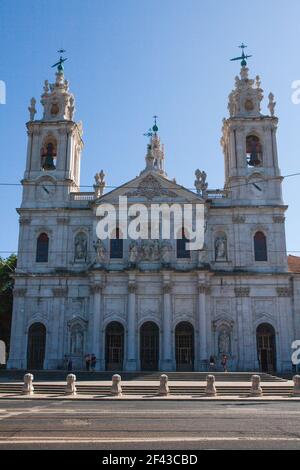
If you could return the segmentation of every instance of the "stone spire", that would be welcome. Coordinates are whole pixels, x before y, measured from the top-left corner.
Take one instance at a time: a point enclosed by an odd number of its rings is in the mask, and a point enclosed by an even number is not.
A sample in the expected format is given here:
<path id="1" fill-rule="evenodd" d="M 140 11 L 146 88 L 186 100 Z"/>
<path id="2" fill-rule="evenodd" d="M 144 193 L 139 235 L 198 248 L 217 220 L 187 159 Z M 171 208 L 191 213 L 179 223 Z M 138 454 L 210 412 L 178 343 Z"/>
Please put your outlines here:
<path id="1" fill-rule="evenodd" d="M 154 116 L 154 124 L 144 136 L 150 137 L 150 141 L 147 145 L 147 151 L 145 159 L 146 161 L 146 168 L 140 173 L 144 173 L 148 171 L 155 171 L 162 175 L 166 176 L 164 169 L 164 147 L 161 143 L 158 135 L 157 116 Z"/>
<path id="2" fill-rule="evenodd" d="M 242 65 L 240 73 L 240 77 L 236 75 L 235 82 L 235 87 L 230 94 L 228 106 L 230 117 L 261 117 L 261 102 L 263 98 L 263 91 L 260 86 L 260 79 L 258 75 L 255 79 L 249 79 L 248 74 L 249 70 L 246 65 Z"/>
<path id="3" fill-rule="evenodd" d="M 59 62 L 53 65 L 57 67 L 55 83 L 51 84 L 50 85 L 47 79 L 44 84 L 44 92 L 41 97 L 41 103 L 44 109 L 42 121 L 72 121 L 75 110 L 75 102 L 73 94 L 70 93 L 69 88 L 69 82 L 65 79 L 64 74 L 63 62 L 67 59 L 60 58 Z"/>

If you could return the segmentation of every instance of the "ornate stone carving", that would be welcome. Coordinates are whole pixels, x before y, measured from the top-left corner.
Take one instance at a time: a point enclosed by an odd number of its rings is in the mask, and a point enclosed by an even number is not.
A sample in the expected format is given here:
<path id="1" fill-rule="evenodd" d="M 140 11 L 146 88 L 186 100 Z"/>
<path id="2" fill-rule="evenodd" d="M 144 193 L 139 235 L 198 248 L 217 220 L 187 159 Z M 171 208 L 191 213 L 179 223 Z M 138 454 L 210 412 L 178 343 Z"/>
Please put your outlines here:
<path id="1" fill-rule="evenodd" d="M 168 283 L 163 284 L 163 293 L 166 294 L 170 294 L 172 291 L 172 284 L 170 282 L 166 282 Z"/>
<path id="2" fill-rule="evenodd" d="M 236 215 L 232 216 L 232 222 L 236 224 L 241 224 L 245 223 L 246 217 L 241 215 Z"/>
<path id="3" fill-rule="evenodd" d="M 103 243 L 101 239 L 98 238 L 96 243 L 94 240 L 93 245 L 94 249 L 96 253 L 96 263 L 102 264 L 106 262 L 107 256 L 106 248 L 105 248 Z"/>
<path id="4" fill-rule="evenodd" d="M 172 246 L 170 242 L 164 241 L 161 246 L 160 253 L 161 261 L 163 265 L 169 265 L 171 261 L 172 253 Z"/>
<path id="5" fill-rule="evenodd" d="M 16 297 L 24 297 L 26 295 L 27 289 L 25 288 L 21 288 L 22 287 L 18 288 L 14 288 L 13 292 L 13 296 Z"/>
<path id="6" fill-rule="evenodd" d="M 130 281 L 128 284 L 128 291 L 131 295 L 132 294 L 136 293 L 137 287 L 135 282 Z"/>
<path id="7" fill-rule="evenodd" d="M 33 96 L 30 101 L 30 107 L 28 107 L 28 110 L 30 114 L 30 121 L 33 121 L 34 119 L 34 117 L 37 111 L 36 110 L 36 106 L 35 108 L 36 102 L 36 100 Z"/>
<path id="8" fill-rule="evenodd" d="M 250 288 L 248 287 L 236 287 L 234 290 L 236 298 L 237 297 L 248 297 L 250 293 Z"/>
<path id="9" fill-rule="evenodd" d="M 262 387 L 261 389 L 260 383 L 261 379 L 259 375 L 252 375 L 251 380 L 252 383 L 250 391 L 250 395 L 253 396 L 262 396 L 263 394 Z"/>
<path id="10" fill-rule="evenodd" d="M 53 287 L 52 290 L 54 297 L 64 297 L 66 296 L 68 292 L 68 288 L 66 287 Z"/>
<path id="11" fill-rule="evenodd" d="M 157 196 L 161 196 L 162 195 L 174 198 L 178 196 L 176 193 L 168 189 L 163 188 L 156 178 L 155 179 L 152 175 L 148 175 L 141 181 L 136 190 L 127 192 L 125 195 L 128 197 L 135 197 L 133 196 L 145 197 L 150 200 Z"/>
<path id="12" fill-rule="evenodd" d="M 231 351 L 231 337 L 230 333 L 227 328 L 223 327 L 220 331 L 218 337 L 218 351 L 220 355 L 224 354 L 226 355 L 230 355 Z"/>
<path id="13" fill-rule="evenodd" d="M 284 223 L 285 221 L 285 217 L 282 215 L 274 215 L 273 218 L 274 223 Z"/>
<path id="14" fill-rule="evenodd" d="M 293 295 L 293 291 L 292 288 L 288 287 L 277 287 L 276 289 L 278 297 L 291 297 Z"/>
<path id="15" fill-rule="evenodd" d="M 211 287 L 205 284 L 199 284 L 198 286 L 198 290 L 199 294 L 206 294 L 206 295 L 210 294 L 211 290 Z"/>
<path id="16" fill-rule="evenodd" d="M 122 396 L 121 377 L 120 375 L 116 374 L 115 373 L 112 377 L 111 395 L 115 396 L 120 397 Z"/>
<path id="17" fill-rule="evenodd" d="M 67 395 L 71 395 L 75 396 L 77 392 L 76 385 L 76 375 L 72 374 L 68 374 L 67 377 L 67 384 L 65 390 L 65 394 Z"/>
<path id="18" fill-rule="evenodd" d="M 271 91 L 268 96 L 269 99 L 268 108 L 272 117 L 274 116 L 275 109 L 276 103 L 274 100 L 274 95 Z"/>
<path id="19" fill-rule="evenodd" d="M 216 396 L 217 393 L 215 385 L 215 376 L 211 374 L 208 374 L 206 378 L 207 382 L 205 390 L 205 395 L 208 396 Z"/>
<path id="20" fill-rule="evenodd" d="M 100 284 L 94 284 L 90 286 L 90 292 L 91 294 L 100 293 L 102 292 L 104 285 L 103 287 L 103 283 L 98 283 Z"/>
<path id="21" fill-rule="evenodd" d="M 160 396 L 165 396 L 169 395 L 168 377 L 166 374 L 162 374 L 160 377 L 160 383 L 159 387 L 158 392 L 157 394 Z"/>
<path id="22" fill-rule="evenodd" d="M 136 241 L 132 241 L 129 246 L 129 256 L 128 260 L 130 264 L 134 265 L 138 262 L 140 253 L 139 252 L 139 247 L 137 242 Z"/>
<path id="23" fill-rule="evenodd" d="M 195 172 L 196 179 L 194 183 L 197 193 L 197 194 L 203 196 L 201 197 L 205 197 L 207 196 L 207 192 L 208 184 L 206 181 L 207 177 L 207 175 L 205 171 L 200 171 L 198 168 Z"/>
<path id="24" fill-rule="evenodd" d="M 24 381 L 22 389 L 22 394 L 27 395 L 32 395 L 34 394 L 34 390 L 33 383 L 34 377 L 32 374 L 28 373 L 24 375 Z"/>

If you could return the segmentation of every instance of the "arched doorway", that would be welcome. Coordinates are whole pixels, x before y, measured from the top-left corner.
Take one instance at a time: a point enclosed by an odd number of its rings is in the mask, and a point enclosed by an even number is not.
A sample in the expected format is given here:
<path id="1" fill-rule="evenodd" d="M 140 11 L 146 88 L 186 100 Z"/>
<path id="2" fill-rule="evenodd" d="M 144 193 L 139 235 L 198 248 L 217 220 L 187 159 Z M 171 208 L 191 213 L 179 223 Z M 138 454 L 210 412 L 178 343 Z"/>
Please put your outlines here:
<path id="1" fill-rule="evenodd" d="M 27 369 L 43 369 L 45 355 L 46 337 L 46 330 L 45 326 L 41 323 L 33 323 L 30 327 L 28 333 L 27 361 Z"/>
<path id="2" fill-rule="evenodd" d="M 176 362 L 176 371 L 192 371 L 194 368 L 194 331 L 193 327 L 190 323 L 186 322 L 181 322 L 176 326 L 175 333 Z"/>
<path id="3" fill-rule="evenodd" d="M 263 323 L 258 326 L 256 331 L 257 345 L 257 351 L 260 370 L 263 372 L 267 372 L 272 373 L 276 371 L 276 346 L 275 331 L 272 325 L 267 323 Z"/>
<path id="4" fill-rule="evenodd" d="M 150 321 L 143 324 L 140 330 L 140 352 L 141 370 L 158 370 L 159 352 L 159 328 L 154 322 L 150 322 Z"/>
<path id="5" fill-rule="evenodd" d="M 107 325 L 106 332 L 106 353 L 105 357 L 106 361 L 106 370 L 112 370 L 118 371 L 122 370 L 123 366 L 124 350 L 124 329 L 121 323 L 117 322 L 112 322 Z"/>

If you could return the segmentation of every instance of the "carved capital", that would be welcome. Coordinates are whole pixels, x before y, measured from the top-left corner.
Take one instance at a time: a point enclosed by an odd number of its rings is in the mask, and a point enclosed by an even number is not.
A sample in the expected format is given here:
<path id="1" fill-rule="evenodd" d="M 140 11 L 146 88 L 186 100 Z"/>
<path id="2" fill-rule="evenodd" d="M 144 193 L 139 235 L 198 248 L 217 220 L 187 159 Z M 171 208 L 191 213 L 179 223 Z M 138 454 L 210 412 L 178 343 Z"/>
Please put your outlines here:
<path id="1" fill-rule="evenodd" d="M 67 287 L 53 287 L 52 290 L 54 297 L 64 297 L 66 296 L 68 291 Z"/>
<path id="2" fill-rule="evenodd" d="M 273 218 L 273 222 L 276 223 L 284 223 L 285 221 L 285 217 L 282 215 L 274 215 Z"/>
<path id="3" fill-rule="evenodd" d="M 136 292 L 137 287 L 135 282 L 129 282 L 128 285 L 128 292 L 131 294 L 137 293 Z"/>
<path id="4" fill-rule="evenodd" d="M 168 283 L 163 284 L 163 293 L 166 294 L 170 294 L 172 290 L 172 284 L 170 282 L 166 282 Z"/>
<path id="5" fill-rule="evenodd" d="M 29 217 L 20 217 L 19 220 L 19 224 L 22 225 L 29 225 L 31 222 L 31 218 Z"/>
<path id="6" fill-rule="evenodd" d="M 26 295 L 27 289 L 25 288 L 21 288 L 22 287 L 18 288 L 14 288 L 13 292 L 13 296 L 16 297 L 24 297 Z"/>
<path id="7" fill-rule="evenodd" d="M 199 284 L 198 287 L 198 293 L 201 294 L 206 294 L 206 295 L 210 294 L 211 290 L 210 286 L 209 286 L 205 284 Z"/>
<path id="8" fill-rule="evenodd" d="M 237 297 L 248 297 L 250 293 L 250 288 L 248 287 L 238 287 L 234 289 L 236 298 Z"/>
<path id="9" fill-rule="evenodd" d="M 104 287 L 102 283 L 98 283 L 100 284 L 95 284 L 90 286 L 90 292 L 91 294 L 102 293 L 103 287 Z"/>
<path id="10" fill-rule="evenodd" d="M 293 292 L 292 293 L 292 288 L 288 287 L 277 287 L 276 289 L 278 297 L 291 297 Z"/>

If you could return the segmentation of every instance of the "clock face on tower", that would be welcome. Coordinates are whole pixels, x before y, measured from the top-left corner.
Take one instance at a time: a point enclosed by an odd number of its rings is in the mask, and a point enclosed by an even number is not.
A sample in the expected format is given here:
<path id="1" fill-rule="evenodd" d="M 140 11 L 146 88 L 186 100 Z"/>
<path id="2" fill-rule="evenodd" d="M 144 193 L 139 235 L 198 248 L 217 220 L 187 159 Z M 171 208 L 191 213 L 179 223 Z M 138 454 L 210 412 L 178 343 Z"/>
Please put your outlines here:
<path id="1" fill-rule="evenodd" d="M 39 185 L 37 187 L 37 191 L 38 199 L 43 200 L 48 200 L 52 198 L 55 192 L 55 185 L 50 181 L 46 181 L 39 183 Z"/>
<path id="2" fill-rule="evenodd" d="M 260 198 L 264 196 L 265 188 L 265 182 L 262 180 L 257 180 L 259 181 L 250 182 L 251 191 L 252 195 L 256 198 Z"/>

